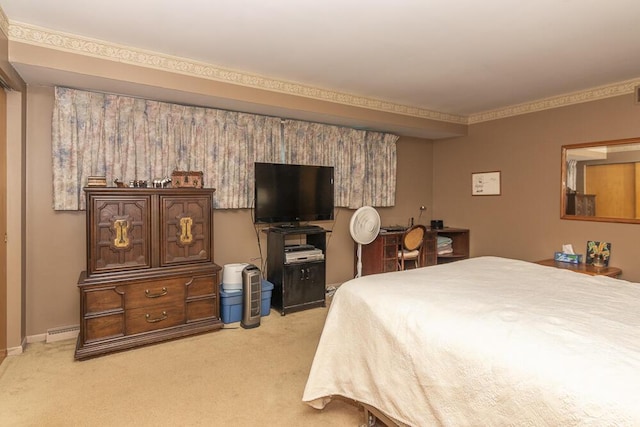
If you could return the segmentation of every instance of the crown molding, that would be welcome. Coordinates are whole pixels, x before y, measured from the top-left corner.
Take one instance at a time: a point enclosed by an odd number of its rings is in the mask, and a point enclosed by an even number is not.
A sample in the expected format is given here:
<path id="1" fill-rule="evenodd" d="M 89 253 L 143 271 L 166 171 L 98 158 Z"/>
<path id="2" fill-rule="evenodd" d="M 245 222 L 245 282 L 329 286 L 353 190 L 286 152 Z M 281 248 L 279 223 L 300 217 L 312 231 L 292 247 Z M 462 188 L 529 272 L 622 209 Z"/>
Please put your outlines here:
<path id="1" fill-rule="evenodd" d="M 468 117 L 468 124 L 474 124 L 519 115 L 531 113 L 561 107 L 599 100 L 612 97 L 634 93 L 635 88 L 640 84 L 640 78 L 617 83 L 551 97 L 498 109 L 473 114 Z"/>
<path id="2" fill-rule="evenodd" d="M 206 63 L 117 44 L 95 39 L 69 34 L 18 22 L 10 22 L 0 7 L 0 29 L 4 31 L 9 40 L 83 55 L 186 75 L 270 91 L 396 114 L 464 125 L 474 124 L 576 104 L 632 93 L 640 83 L 640 78 L 627 81 L 501 108 L 463 116 L 441 112 L 319 88 L 288 81 L 274 79 L 254 74 L 219 67 Z"/>
<path id="3" fill-rule="evenodd" d="M 0 8 L 0 31 L 1 31 L 6 35 L 4 36 L 8 36 L 9 32 L 9 21 L 6 15 L 1 7 Z"/>
<path id="4" fill-rule="evenodd" d="M 206 63 L 98 40 L 55 31 L 22 23 L 10 22 L 8 34 L 10 40 L 48 48 L 161 70 L 255 88 L 352 106 L 397 114 L 466 125 L 466 117 L 429 110 L 361 96 L 314 87 L 293 82 L 274 79 L 262 76 L 214 66 Z"/>

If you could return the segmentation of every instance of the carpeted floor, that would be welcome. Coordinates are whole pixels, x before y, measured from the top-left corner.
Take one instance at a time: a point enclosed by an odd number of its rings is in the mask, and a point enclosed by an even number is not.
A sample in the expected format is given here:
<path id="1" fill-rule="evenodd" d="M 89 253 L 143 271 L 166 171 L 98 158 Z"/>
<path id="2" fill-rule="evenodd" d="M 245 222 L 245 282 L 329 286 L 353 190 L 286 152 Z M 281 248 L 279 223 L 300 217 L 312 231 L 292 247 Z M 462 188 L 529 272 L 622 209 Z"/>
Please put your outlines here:
<path id="1" fill-rule="evenodd" d="M 242 329 L 238 323 L 227 325 L 220 331 L 113 354 L 80 362 L 72 360 L 76 342 L 72 340 L 49 344 L 31 343 L 22 355 L 8 357 L 0 366 L 0 426 L 326 426 L 357 426 L 363 423 L 363 412 L 356 407 L 341 400 L 332 401 L 322 412 L 311 408 L 300 400 L 326 314 L 327 308 L 316 308 L 283 316 L 274 311 L 262 318 L 260 328 Z"/>

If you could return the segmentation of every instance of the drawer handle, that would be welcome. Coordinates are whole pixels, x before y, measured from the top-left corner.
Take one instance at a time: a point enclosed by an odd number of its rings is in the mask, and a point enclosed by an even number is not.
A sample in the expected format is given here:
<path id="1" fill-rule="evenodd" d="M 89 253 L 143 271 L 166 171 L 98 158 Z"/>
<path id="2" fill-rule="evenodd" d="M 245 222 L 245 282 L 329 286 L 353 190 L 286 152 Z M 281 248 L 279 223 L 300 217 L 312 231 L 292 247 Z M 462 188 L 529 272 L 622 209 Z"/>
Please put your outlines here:
<path id="1" fill-rule="evenodd" d="M 148 298 L 157 298 L 165 295 L 169 292 L 168 291 L 166 287 L 161 288 L 161 292 L 156 294 L 151 294 L 149 289 L 145 290 L 145 296 Z"/>
<path id="2" fill-rule="evenodd" d="M 156 323 L 164 320 L 167 319 L 168 316 L 166 311 L 163 311 L 161 315 L 161 317 L 153 319 L 150 318 L 150 314 L 146 314 L 145 316 L 145 320 L 149 323 Z"/>

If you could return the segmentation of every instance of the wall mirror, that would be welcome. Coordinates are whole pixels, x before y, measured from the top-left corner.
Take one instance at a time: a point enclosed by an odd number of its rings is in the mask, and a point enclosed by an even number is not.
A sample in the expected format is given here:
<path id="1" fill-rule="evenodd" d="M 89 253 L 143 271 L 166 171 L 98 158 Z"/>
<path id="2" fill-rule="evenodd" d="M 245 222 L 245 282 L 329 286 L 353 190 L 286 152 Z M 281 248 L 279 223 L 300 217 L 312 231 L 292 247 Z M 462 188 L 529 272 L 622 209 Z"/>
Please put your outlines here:
<path id="1" fill-rule="evenodd" d="M 565 219 L 628 223 L 640 223 L 640 138 L 567 145 L 562 147 L 562 171 L 561 218 Z"/>

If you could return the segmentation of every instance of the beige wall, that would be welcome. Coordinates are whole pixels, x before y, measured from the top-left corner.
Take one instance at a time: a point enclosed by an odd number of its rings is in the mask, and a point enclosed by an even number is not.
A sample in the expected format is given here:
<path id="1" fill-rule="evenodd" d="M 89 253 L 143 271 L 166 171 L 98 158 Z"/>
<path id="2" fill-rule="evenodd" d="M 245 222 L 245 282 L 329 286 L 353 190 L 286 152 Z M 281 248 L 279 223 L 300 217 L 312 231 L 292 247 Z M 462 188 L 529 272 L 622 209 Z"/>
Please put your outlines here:
<path id="1" fill-rule="evenodd" d="M 640 282 L 640 245 L 640 224 L 624 224 L 560 220 L 560 188 L 561 146 L 565 144 L 636 137 L 640 134 L 640 105 L 634 104 L 633 95 L 617 97 L 498 120 L 470 126 L 468 136 L 434 142 L 434 218 L 443 218 L 446 225 L 471 228 L 471 256 L 496 255 L 533 261 L 550 257 L 566 243 L 572 244 L 578 253 L 585 253 L 587 239 L 612 242 L 611 264 L 623 269 L 623 278 Z M 502 196 L 471 196 L 471 172 L 500 170 L 502 174 Z"/>
<path id="2" fill-rule="evenodd" d="M 49 328 L 78 324 L 79 314 L 78 292 L 76 286 L 77 279 L 86 262 L 84 249 L 85 241 L 84 216 L 82 212 L 54 212 L 52 207 L 51 123 L 53 100 L 53 90 L 49 88 L 37 88 L 29 87 L 27 103 L 27 235 L 26 240 L 27 290 L 26 294 L 27 320 L 27 335 L 43 334 Z"/>
<path id="3" fill-rule="evenodd" d="M 12 349 L 19 348 L 25 339 L 26 333 L 26 260 L 25 252 L 26 236 L 26 223 L 25 219 L 26 205 L 26 192 L 23 184 L 26 179 L 26 145 L 24 141 L 26 124 L 23 118 L 26 114 L 26 91 L 22 92 L 7 92 L 7 182 L 12 182 L 7 187 L 7 268 L 6 272 L 7 286 L 7 348 Z"/>
<path id="4" fill-rule="evenodd" d="M 27 273 L 27 335 L 41 334 L 50 328 L 79 324 L 79 299 L 76 284 L 80 272 L 85 266 L 85 212 L 56 212 L 52 210 L 51 159 L 51 120 L 53 104 L 53 87 L 28 87 L 27 140 L 27 239 L 26 243 Z M 416 222 L 428 223 L 431 210 L 432 169 L 433 143 L 422 139 L 403 137 L 397 143 L 398 167 L 398 187 L 396 207 L 379 209 L 384 224 L 407 224 L 412 216 Z M 237 262 L 251 262 L 262 268 L 266 253 L 266 235 L 255 228 L 249 210 L 219 210 L 214 212 L 214 229 L 215 237 L 214 260 L 220 265 Z M 329 230 L 327 254 L 327 284 L 341 283 L 353 276 L 354 246 L 348 231 L 349 220 L 353 210 L 338 209 L 335 221 L 319 223 Z M 420 219 L 419 205 L 425 205 L 427 210 Z"/>
<path id="5" fill-rule="evenodd" d="M 23 254 L 25 230 L 23 218 L 24 210 L 24 143 L 25 139 L 24 132 L 25 101 L 26 99 L 25 84 L 8 60 L 8 41 L 4 29 L 0 29 L 0 79 L 9 89 L 6 94 L 6 167 L 0 177 L 5 183 L 6 192 L 2 197 L 6 197 L 6 206 L 2 206 L 3 229 L 7 232 L 5 266 L 1 271 L 2 289 L 6 285 L 5 300 L 1 302 L 0 313 L 0 328 L 6 326 L 6 332 L 0 333 L 2 337 L 6 336 L 6 348 L 10 350 L 10 354 L 24 342 L 26 328 L 25 307 L 25 298 L 26 286 L 24 276 L 25 266 Z"/>
<path id="6" fill-rule="evenodd" d="M 398 142 L 398 182 L 396 207 L 379 209 L 384 224 L 407 224 L 412 216 L 418 222 L 427 224 L 431 218 L 442 218 L 446 225 L 471 228 L 471 256 L 496 255 L 528 260 L 548 258 L 565 243 L 572 243 L 578 251 L 583 251 L 587 240 L 604 240 L 612 243 L 611 263 L 624 269 L 623 278 L 640 282 L 640 267 L 637 263 L 640 225 L 618 224 L 560 220 L 560 146 L 564 144 L 631 137 L 640 134 L 639 108 L 630 95 L 499 120 L 470 126 L 468 137 L 433 142 L 404 136 Z M 51 207 L 50 125 L 54 90 L 49 87 L 31 87 L 28 92 L 27 167 L 27 238 L 26 242 L 27 286 L 27 335 L 43 334 L 48 328 L 77 324 L 79 313 L 76 281 L 85 264 L 84 212 L 54 212 Z M 266 251 L 266 235 L 255 228 L 248 210 L 215 211 L 215 261 L 221 265 L 234 262 L 251 262 L 262 267 Z M 354 246 L 347 229 L 352 210 L 338 209 L 336 221 L 321 223 L 328 229 L 327 282 L 334 285 L 352 277 Z M 471 197 L 471 172 L 502 171 L 502 196 Z M 421 218 L 419 205 L 428 207 Z"/>

